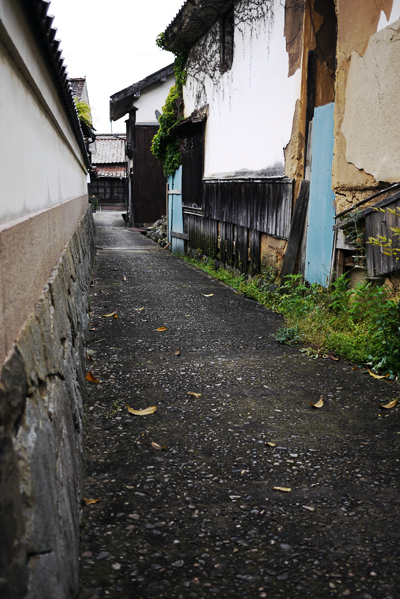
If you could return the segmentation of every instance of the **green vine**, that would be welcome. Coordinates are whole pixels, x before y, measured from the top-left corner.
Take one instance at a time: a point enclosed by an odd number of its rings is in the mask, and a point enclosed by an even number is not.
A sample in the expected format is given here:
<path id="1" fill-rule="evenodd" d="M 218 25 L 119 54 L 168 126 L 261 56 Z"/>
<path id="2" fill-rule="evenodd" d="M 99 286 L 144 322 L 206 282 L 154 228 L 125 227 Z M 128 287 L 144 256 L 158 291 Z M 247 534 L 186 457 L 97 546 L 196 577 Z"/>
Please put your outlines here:
<path id="1" fill-rule="evenodd" d="M 152 153 L 163 165 L 164 174 L 168 176 L 176 171 L 181 164 L 180 142 L 174 127 L 183 120 L 182 100 L 183 86 L 186 81 L 186 72 L 184 68 L 186 57 L 186 51 L 181 51 L 176 54 L 174 69 L 176 82 L 171 88 L 164 105 L 162 109 L 162 113 L 159 119 L 159 130 L 153 139 L 151 149 Z M 163 33 L 156 38 L 156 45 L 165 50 L 165 38 Z"/>
<path id="2" fill-rule="evenodd" d="M 79 119 L 82 122 L 91 128 L 93 128 L 93 125 L 91 111 L 89 104 L 79 100 L 76 96 L 74 99 Z"/>

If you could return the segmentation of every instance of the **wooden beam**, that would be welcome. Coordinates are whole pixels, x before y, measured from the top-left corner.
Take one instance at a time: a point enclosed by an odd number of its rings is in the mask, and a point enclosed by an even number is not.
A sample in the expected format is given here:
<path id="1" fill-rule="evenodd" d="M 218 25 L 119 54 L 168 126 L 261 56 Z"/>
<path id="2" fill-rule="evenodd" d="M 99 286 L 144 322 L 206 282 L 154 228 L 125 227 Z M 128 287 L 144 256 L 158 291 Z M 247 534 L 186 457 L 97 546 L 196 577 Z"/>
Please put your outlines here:
<path id="1" fill-rule="evenodd" d="M 187 240 L 187 241 L 189 240 L 189 236 L 188 234 L 172 231 L 171 230 L 170 236 L 173 237 L 180 239 Z"/>
<path id="2" fill-rule="evenodd" d="M 281 275 L 282 277 L 293 273 L 297 255 L 301 242 L 302 234 L 306 217 L 309 197 L 310 182 L 303 179 L 301 182 L 299 195 L 295 205 L 289 236 L 287 247 L 285 254 Z"/>

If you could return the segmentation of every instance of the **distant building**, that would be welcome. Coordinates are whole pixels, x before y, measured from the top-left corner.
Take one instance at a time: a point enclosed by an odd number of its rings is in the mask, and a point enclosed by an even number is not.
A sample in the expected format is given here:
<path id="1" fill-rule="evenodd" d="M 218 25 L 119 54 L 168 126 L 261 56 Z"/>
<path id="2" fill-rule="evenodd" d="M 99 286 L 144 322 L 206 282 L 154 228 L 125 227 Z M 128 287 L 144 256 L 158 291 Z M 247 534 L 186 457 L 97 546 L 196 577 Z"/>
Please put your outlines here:
<path id="1" fill-rule="evenodd" d="M 128 194 L 129 224 L 142 224 L 146 222 L 153 222 L 166 213 L 166 180 L 161 166 L 151 152 L 152 139 L 158 130 L 158 118 L 170 89 L 175 81 L 173 63 L 140 81 L 112 95 L 110 99 L 110 119 L 115 121 L 127 114 L 127 151 L 129 171 L 129 187 Z"/>
<path id="2" fill-rule="evenodd" d="M 127 163 L 125 153 L 126 135 L 102 134 L 97 134 L 95 143 L 96 151 L 91 157 L 92 164 L 94 168 L 91 174 L 91 180 L 89 186 L 89 196 L 95 195 L 99 200 L 99 205 L 102 210 L 126 210 L 128 193 L 127 186 Z"/>

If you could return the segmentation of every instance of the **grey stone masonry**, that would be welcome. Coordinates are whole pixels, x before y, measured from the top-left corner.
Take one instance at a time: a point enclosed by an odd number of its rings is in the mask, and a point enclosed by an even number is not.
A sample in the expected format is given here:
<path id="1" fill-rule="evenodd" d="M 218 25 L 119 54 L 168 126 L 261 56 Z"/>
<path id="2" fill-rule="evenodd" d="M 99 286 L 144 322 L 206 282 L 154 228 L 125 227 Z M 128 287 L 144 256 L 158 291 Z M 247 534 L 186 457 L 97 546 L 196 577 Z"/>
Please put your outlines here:
<path id="1" fill-rule="evenodd" d="M 35 305 L 33 315 L 27 320 L 11 353 L 2 368 L 0 375 L 0 596 L 4 599 L 71 599 L 79 593 L 79 539 L 82 493 L 83 459 L 83 399 L 86 387 L 85 374 L 85 347 L 88 324 L 88 302 L 95 233 L 92 215 L 88 209 L 54 269 L 40 298 Z"/>

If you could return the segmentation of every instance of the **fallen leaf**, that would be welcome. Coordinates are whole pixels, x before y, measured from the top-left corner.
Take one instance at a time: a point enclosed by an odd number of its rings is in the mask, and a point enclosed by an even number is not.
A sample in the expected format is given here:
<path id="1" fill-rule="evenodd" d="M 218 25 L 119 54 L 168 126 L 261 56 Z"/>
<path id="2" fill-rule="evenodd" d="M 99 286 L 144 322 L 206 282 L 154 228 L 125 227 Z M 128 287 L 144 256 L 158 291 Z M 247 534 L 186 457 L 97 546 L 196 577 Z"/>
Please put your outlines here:
<path id="1" fill-rule="evenodd" d="M 388 409 L 394 408 L 398 401 L 398 399 L 394 399 L 396 400 L 393 400 L 387 404 L 385 405 L 379 404 L 380 409 L 381 408 Z"/>
<path id="2" fill-rule="evenodd" d="M 87 374 L 86 376 L 86 380 L 93 383 L 100 383 L 100 381 L 94 377 L 94 376 L 91 369 Z"/>
<path id="3" fill-rule="evenodd" d="M 241 475 L 244 475 L 246 471 L 247 470 L 242 470 L 241 473 Z"/>
<path id="4" fill-rule="evenodd" d="M 138 312 L 143 310 L 144 308 L 144 306 L 140 308 L 134 308 L 135 311 L 139 311 Z"/>
<path id="5" fill-rule="evenodd" d="M 177 349 L 176 348 L 174 352 L 175 356 L 180 356 L 180 351 Z"/>
<path id="6" fill-rule="evenodd" d="M 196 398 L 197 398 L 201 397 L 201 393 L 189 392 L 188 391 L 188 395 L 192 396 Z"/>
<path id="7" fill-rule="evenodd" d="M 370 375 L 371 376 L 376 379 L 380 379 L 387 378 L 389 376 L 389 372 L 387 375 L 378 375 L 374 373 L 370 370 L 368 368 L 368 372 Z"/>
<path id="8" fill-rule="evenodd" d="M 91 355 L 88 355 L 87 357 L 87 361 L 93 362 L 93 359 Z"/>
<path id="9" fill-rule="evenodd" d="M 126 276 L 123 276 L 122 279 L 124 281 L 126 281 L 127 280 Z"/>
<path id="10" fill-rule="evenodd" d="M 157 328 L 158 333 L 159 332 L 163 332 L 167 330 L 167 327 L 162 326 L 162 327 Z"/>
<path id="11" fill-rule="evenodd" d="M 84 502 L 86 506 L 90 505 L 95 504 L 100 501 L 101 501 L 101 497 L 100 499 L 97 499 L 83 498 Z"/>
<path id="12" fill-rule="evenodd" d="M 359 370 L 359 367 L 355 366 L 351 368 L 353 369 L 351 370 Z"/>
<path id="13" fill-rule="evenodd" d="M 275 443 L 271 442 L 265 442 L 265 445 L 267 445 L 271 447 L 275 447 L 276 445 Z"/>
<path id="14" fill-rule="evenodd" d="M 116 314 L 115 313 L 114 318 L 118 318 L 118 315 Z"/>
<path id="15" fill-rule="evenodd" d="M 96 331 L 99 329 L 95 328 L 92 328 L 88 330 L 92 331 Z"/>
<path id="16" fill-rule="evenodd" d="M 315 510 L 315 508 L 311 506 L 307 506 L 303 505 L 305 506 L 301 506 L 305 509 L 311 512 L 314 512 Z"/>
<path id="17" fill-rule="evenodd" d="M 316 408 L 322 408 L 323 404 L 324 404 L 323 400 L 323 396 L 321 396 L 320 400 L 315 403 L 315 404 L 310 401 L 309 404 L 311 407 Z"/>
<path id="18" fill-rule="evenodd" d="M 201 294 L 205 297 L 211 297 L 215 294 Z"/>
<path id="19" fill-rule="evenodd" d="M 279 487 L 273 487 L 273 491 L 274 490 L 282 492 L 291 492 L 291 488 Z"/>
<path id="20" fill-rule="evenodd" d="M 116 311 L 113 312 L 109 314 L 103 315 L 101 316 L 106 317 L 108 317 L 106 318 L 114 316 L 116 313 Z"/>
<path id="21" fill-rule="evenodd" d="M 151 442 L 152 447 L 157 450 L 161 450 L 159 451 L 165 450 L 166 446 L 167 445 L 161 446 L 158 444 L 154 442 Z"/>
<path id="22" fill-rule="evenodd" d="M 330 358 L 335 361 L 339 361 L 339 358 L 336 357 L 332 355 L 329 355 Z"/>
<path id="23" fill-rule="evenodd" d="M 135 410 L 129 407 L 127 403 L 126 405 L 128 412 L 134 415 L 142 416 L 151 414 L 155 412 L 157 408 L 157 406 L 153 406 L 143 410 Z"/>

